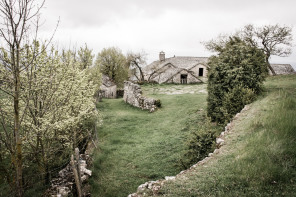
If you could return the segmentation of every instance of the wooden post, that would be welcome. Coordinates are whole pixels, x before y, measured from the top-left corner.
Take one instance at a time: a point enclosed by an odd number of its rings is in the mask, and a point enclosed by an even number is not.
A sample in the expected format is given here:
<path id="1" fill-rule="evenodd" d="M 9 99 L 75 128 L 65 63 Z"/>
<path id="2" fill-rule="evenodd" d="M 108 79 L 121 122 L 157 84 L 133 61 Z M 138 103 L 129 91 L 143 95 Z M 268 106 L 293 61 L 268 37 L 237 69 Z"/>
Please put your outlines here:
<path id="1" fill-rule="evenodd" d="M 74 157 L 72 153 L 71 158 L 71 163 L 70 161 L 74 175 L 75 182 L 77 190 L 78 196 L 78 197 L 82 197 L 82 193 L 80 184 L 79 179 L 79 178 L 76 166 L 74 161 Z"/>
<path id="2" fill-rule="evenodd" d="M 79 148 L 75 148 L 75 155 L 76 163 L 78 174 L 79 179 L 80 187 L 82 187 L 81 174 L 80 162 L 79 159 L 80 161 L 79 156 Z"/>

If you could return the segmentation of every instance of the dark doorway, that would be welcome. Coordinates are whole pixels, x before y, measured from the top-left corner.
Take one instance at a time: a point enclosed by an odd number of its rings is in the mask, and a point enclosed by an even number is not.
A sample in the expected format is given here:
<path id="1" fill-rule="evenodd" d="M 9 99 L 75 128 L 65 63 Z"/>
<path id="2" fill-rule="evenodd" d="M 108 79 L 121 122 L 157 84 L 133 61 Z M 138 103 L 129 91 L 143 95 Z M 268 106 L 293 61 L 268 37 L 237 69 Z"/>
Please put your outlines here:
<path id="1" fill-rule="evenodd" d="M 181 74 L 181 84 L 187 84 L 187 74 Z"/>
<path id="2" fill-rule="evenodd" d="M 204 68 L 199 68 L 199 75 L 197 76 L 203 76 Z"/>

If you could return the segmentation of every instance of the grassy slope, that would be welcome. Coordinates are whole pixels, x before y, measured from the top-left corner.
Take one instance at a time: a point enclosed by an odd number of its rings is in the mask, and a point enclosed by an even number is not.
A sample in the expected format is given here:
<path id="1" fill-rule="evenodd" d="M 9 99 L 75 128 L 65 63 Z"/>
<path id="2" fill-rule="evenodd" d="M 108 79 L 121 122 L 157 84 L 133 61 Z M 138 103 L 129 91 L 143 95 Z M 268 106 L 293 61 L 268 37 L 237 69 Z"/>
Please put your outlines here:
<path id="1" fill-rule="evenodd" d="M 182 86 L 166 85 L 160 86 L 144 86 L 143 89 L 146 95 L 162 100 L 162 108 L 152 114 L 124 103 L 122 99 L 117 99 L 103 100 L 103 102 L 98 104 L 103 116 L 103 123 L 99 130 L 99 149 L 94 156 L 94 174 L 91 180 L 92 192 L 92 196 L 111 196 L 109 197 L 125 196 L 135 191 L 139 185 L 147 181 L 164 178 L 164 176 L 174 175 L 180 171 L 180 167 L 176 165 L 179 158 L 183 155 L 185 138 L 189 131 L 185 128 L 191 116 L 197 119 L 200 114 L 197 111 L 206 107 L 206 94 L 203 93 L 195 94 L 167 95 L 161 94 L 168 89 L 182 89 Z M 194 85 L 190 86 L 186 86 L 186 89 L 200 90 L 205 89 L 205 85 Z"/>
<path id="2" fill-rule="evenodd" d="M 265 82 L 267 93 L 251 105 L 249 110 L 241 115 L 240 118 L 234 121 L 234 126 L 230 133 L 226 137 L 226 145 L 221 148 L 220 153 L 216 155 L 208 162 L 184 175 L 180 176 L 174 181 L 167 182 L 162 189 L 163 196 L 250 196 L 295 196 L 296 192 L 296 75 L 290 76 L 280 76 L 268 78 L 266 84 Z"/>

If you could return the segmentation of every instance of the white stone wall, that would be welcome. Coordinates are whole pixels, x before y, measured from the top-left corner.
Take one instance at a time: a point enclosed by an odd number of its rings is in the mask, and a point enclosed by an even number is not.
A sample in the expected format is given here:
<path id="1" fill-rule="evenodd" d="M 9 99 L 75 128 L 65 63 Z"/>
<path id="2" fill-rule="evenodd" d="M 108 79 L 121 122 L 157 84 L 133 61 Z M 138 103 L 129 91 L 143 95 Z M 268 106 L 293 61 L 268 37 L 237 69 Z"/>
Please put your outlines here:
<path id="1" fill-rule="evenodd" d="M 152 112 L 157 108 L 155 104 L 156 100 L 152 98 L 147 98 L 143 96 L 142 95 L 142 91 L 140 86 L 131 82 L 127 81 L 125 81 L 124 84 L 124 93 L 123 100 L 127 103 L 139 108 L 148 110 L 151 112 Z"/>

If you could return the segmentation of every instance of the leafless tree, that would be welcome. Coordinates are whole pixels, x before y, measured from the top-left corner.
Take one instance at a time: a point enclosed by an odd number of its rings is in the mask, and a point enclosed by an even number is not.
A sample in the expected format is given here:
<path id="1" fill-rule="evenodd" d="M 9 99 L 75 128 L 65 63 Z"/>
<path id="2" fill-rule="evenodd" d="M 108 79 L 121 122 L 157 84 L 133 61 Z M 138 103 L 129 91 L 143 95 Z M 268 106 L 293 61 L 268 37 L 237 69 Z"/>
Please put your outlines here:
<path id="1" fill-rule="evenodd" d="M 291 54 L 291 48 L 293 39 L 292 32 L 292 28 L 284 25 L 282 26 L 278 24 L 274 25 L 267 25 L 260 27 L 255 27 L 254 25 L 250 24 L 244 27 L 240 30 L 235 33 L 234 35 L 239 37 L 246 42 L 251 45 L 261 49 L 264 51 L 266 58 L 267 65 L 272 74 L 276 75 L 275 71 L 271 66 L 269 60 L 272 55 L 283 57 L 285 57 Z M 217 39 L 213 39 L 207 42 L 203 43 L 206 48 L 211 51 L 216 53 L 219 49 L 223 48 L 228 41 L 231 35 L 220 35 Z"/>
<path id="2" fill-rule="evenodd" d="M 138 53 L 129 52 L 127 55 L 127 63 L 130 68 L 131 69 L 135 69 L 135 72 L 133 74 L 137 79 L 139 82 L 143 82 L 145 80 L 144 78 L 144 74 L 142 69 L 143 67 L 146 63 L 146 58 L 147 54 L 143 51 Z"/>
<path id="3" fill-rule="evenodd" d="M 262 49 L 264 52 L 266 56 L 266 61 L 268 64 L 269 69 L 270 69 L 274 76 L 276 74 L 274 70 L 271 66 L 269 62 L 270 56 L 273 55 L 283 57 L 285 57 L 291 54 L 291 48 L 293 39 L 292 34 L 292 28 L 284 25 L 282 26 L 278 24 L 274 25 L 266 25 L 262 27 L 256 27 L 250 24 L 245 26 L 242 30 L 238 32 L 238 35 L 244 40 L 251 45 Z"/>

